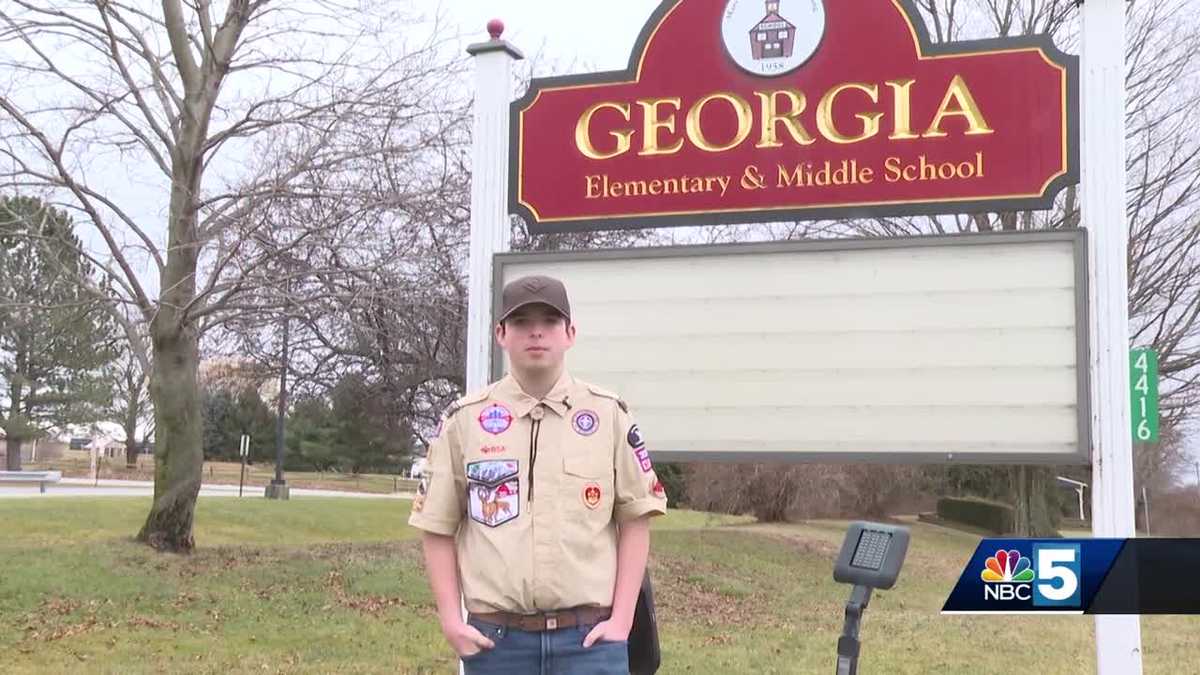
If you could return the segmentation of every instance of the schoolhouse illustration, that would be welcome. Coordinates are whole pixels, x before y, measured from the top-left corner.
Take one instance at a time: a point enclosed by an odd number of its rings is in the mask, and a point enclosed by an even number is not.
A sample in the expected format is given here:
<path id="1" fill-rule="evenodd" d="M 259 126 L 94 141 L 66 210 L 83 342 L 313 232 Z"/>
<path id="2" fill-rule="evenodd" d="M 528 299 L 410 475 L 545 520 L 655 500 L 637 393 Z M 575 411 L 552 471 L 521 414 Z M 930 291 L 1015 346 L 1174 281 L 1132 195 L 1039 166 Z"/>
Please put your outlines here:
<path id="1" fill-rule="evenodd" d="M 778 58 L 788 58 L 792 56 L 795 37 L 795 26 L 780 15 L 779 10 L 780 0 L 765 0 L 766 13 L 763 19 L 751 29 L 750 34 L 752 53 L 754 60 L 760 60 Z"/>

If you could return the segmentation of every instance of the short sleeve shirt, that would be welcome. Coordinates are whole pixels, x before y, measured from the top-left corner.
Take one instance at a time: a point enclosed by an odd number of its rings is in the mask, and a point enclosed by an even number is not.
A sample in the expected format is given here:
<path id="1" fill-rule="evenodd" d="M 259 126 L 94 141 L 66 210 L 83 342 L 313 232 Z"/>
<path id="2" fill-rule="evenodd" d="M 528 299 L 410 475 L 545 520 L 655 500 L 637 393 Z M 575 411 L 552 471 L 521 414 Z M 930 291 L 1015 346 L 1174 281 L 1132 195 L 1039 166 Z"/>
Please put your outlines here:
<path id="1" fill-rule="evenodd" d="M 617 527 L 621 522 L 666 513 L 666 496 L 655 473 L 641 433 L 626 405 L 615 395 L 564 374 L 548 395 L 539 400 L 525 393 L 511 375 L 476 394 L 461 398 L 447 413 L 429 451 L 425 472 L 409 524 L 425 531 L 455 537 L 462 588 L 467 611 L 533 613 L 587 606 L 611 606 L 616 577 Z"/>

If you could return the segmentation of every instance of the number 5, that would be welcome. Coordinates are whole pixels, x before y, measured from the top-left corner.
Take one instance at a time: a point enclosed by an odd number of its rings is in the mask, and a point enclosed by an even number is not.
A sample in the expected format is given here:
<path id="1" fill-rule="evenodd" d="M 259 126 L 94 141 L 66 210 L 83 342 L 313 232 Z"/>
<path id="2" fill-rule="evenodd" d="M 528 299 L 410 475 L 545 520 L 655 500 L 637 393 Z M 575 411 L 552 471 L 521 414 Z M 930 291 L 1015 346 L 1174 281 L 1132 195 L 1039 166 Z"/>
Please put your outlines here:
<path id="1" fill-rule="evenodd" d="M 1037 575 L 1039 580 L 1057 580 L 1061 582 L 1057 587 L 1050 583 L 1038 583 L 1038 590 L 1041 595 L 1050 601 L 1064 601 L 1074 596 L 1078 588 L 1078 577 L 1071 568 L 1059 565 L 1059 563 L 1076 563 L 1076 549 L 1058 549 L 1050 548 L 1039 550 L 1037 558 Z"/>

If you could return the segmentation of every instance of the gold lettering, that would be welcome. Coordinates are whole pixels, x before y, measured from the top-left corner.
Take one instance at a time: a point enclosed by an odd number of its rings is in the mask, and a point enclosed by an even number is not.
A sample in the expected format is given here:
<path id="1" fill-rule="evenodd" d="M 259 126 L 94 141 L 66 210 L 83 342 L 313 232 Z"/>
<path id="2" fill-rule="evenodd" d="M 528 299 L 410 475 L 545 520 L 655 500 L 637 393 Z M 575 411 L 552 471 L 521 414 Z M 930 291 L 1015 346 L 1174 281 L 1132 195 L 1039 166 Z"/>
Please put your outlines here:
<path id="1" fill-rule="evenodd" d="M 889 138 L 891 140 L 901 140 L 916 139 L 920 137 L 911 130 L 911 87 L 915 83 L 915 79 L 889 80 L 885 84 L 892 88 L 894 97 L 894 108 L 893 131 Z"/>
<path id="2" fill-rule="evenodd" d="M 802 178 L 801 165 L 797 164 L 790 172 L 782 165 L 778 165 L 778 172 L 777 187 L 781 188 L 785 187 L 802 186 Z"/>
<path id="3" fill-rule="evenodd" d="M 978 106 L 961 75 L 956 75 L 949 86 L 936 115 L 923 137 L 934 138 L 944 137 L 949 135 L 940 128 L 943 121 L 946 117 L 958 116 L 964 117 L 967 121 L 968 129 L 964 135 L 979 135 L 995 133 L 993 129 L 989 127 Z M 956 107 L 951 108 L 952 102 Z"/>
<path id="4" fill-rule="evenodd" d="M 675 133 L 676 114 L 681 108 L 681 98 L 673 98 L 645 99 L 636 102 L 643 108 L 644 119 L 643 148 L 638 154 L 644 156 L 667 155 L 677 153 L 683 146 L 683 139 L 678 139 L 668 147 L 659 147 L 659 129 L 665 130 L 671 134 Z M 674 107 L 674 111 L 665 119 L 661 119 L 658 114 L 658 107 L 665 104 Z"/>
<path id="5" fill-rule="evenodd" d="M 891 183 L 901 181 L 903 176 L 902 171 L 901 162 L 898 157 L 891 156 L 886 159 L 884 164 L 885 172 L 885 181 Z"/>
<path id="6" fill-rule="evenodd" d="M 878 85 L 851 82 L 839 85 L 829 90 L 822 98 L 818 105 L 817 118 L 818 129 L 825 138 L 835 143 L 844 144 L 856 143 L 873 137 L 879 132 L 881 112 L 865 113 L 858 113 L 854 115 L 863 122 L 863 131 L 856 136 L 848 136 L 843 134 L 836 128 L 833 117 L 833 107 L 837 98 L 842 92 L 853 89 L 866 93 L 873 103 L 878 103 Z"/>
<path id="7" fill-rule="evenodd" d="M 929 164 L 925 155 L 920 155 L 919 158 L 921 180 L 936 180 L 938 176 L 938 170 L 936 165 Z"/>
<path id="8" fill-rule="evenodd" d="M 600 182 L 601 176 L 595 175 L 590 175 L 586 177 L 587 186 L 586 191 L 586 198 L 589 199 L 599 198 L 601 195 Z"/>
<path id="9" fill-rule="evenodd" d="M 753 112 L 751 106 L 746 100 L 735 94 L 722 92 L 716 92 L 705 97 L 692 106 L 688 113 L 686 121 L 687 136 L 693 144 L 702 150 L 715 153 L 729 150 L 739 145 L 748 138 L 753 126 Z M 704 136 L 701 124 L 701 118 L 704 107 L 709 103 L 716 100 L 723 100 L 730 104 L 736 113 L 738 126 L 737 131 L 732 140 L 724 145 L 718 145 L 711 142 Z"/>
<path id="10" fill-rule="evenodd" d="M 663 182 L 661 179 L 655 179 L 649 182 L 649 194 L 657 196 L 662 194 L 662 190 Z"/>
<path id="11" fill-rule="evenodd" d="M 782 123 L 795 142 L 801 145 L 811 145 L 816 141 L 803 127 L 798 117 L 806 110 L 806 98 L 802 92 L 790 90 L 780 90 L 769 93 L 755 92 L 761 103 L 761 120 L 762 126 L 760 140 L 756 146 L 761 149 L 782 147 L 783 143 L 778 140 L 777 124 Z M 786 96 L 790 104 L 789 112 L 780 115 L 777 105 L 777 98 L 780 95 Z"/>
<path id="12" fill-rule="evenodd" d="M 626 103 L 602 102 L 593 105 L 586 109 L 577 123 L 575 137 L 577 147 L 582 154 L 590 159 L 599 160 L 609 159 L 623 154 L 630 149 L 633 131 L 629 129 L 615 130 L 608 132 L 618 140 L 615 149 L 608 152 L 602 152 L 594 147 L 591 139 L 590 130 L 592 118 L 599 110 L 608 108 L 618 111 L 623 117 L 626 122 L 630 121 L 630 106 Z"/>

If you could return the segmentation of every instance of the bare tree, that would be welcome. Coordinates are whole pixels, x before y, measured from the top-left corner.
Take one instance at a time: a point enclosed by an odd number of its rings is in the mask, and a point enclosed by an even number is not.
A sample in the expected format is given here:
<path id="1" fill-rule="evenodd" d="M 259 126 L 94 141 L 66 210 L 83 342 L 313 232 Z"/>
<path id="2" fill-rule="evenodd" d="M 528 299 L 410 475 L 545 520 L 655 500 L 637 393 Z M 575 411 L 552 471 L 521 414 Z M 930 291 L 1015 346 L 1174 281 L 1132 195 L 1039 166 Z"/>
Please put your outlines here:
<path id="1" fill-rule="evenodd" d="M 352 169 L 416 143 L 428 132 L 425 121 L 439 118 L 443 100 L 459 91 L 433 24 L 419 22 L 394 3 L 356 3 L 331 0 L 284 2 L 265 0 L 163 0 L 156 9 L 116 0 L 66 0 L 54 3 L 12 0 L 0 8 L 0 63 L 23 88 L 0 90 L 0 182 L 40 188 L 93 227 L 96 245 L 87 252 L 137 318 L 125 323 L 126 333 L 149 378 L 156 418 L 156 472 L 154 504 L 137 538 L 162 550 L 189 551 L 194 545 L 192 526 L 202 467 L 200 406 L 197 369 L 201 333 L 227 311 L 239 311 L 239 298 L 259 283 L 249 268 L 232 267 L 256 241 L 246 230 L 269 232 L 275 223 L 252 218 L 264 212 L 263 203 L 318 199 L 328 187 L 308 182 L 312 170 Z M 347 140 L 376 131 L 376 118 L 408 124 L 372 144 Z M 140 190 L 114 186 L 110 174 L 121 167 Z"/>
<path id="2" fill-rule="evenodd" d="M 138 456 L 153 434 L 153 407 L 149 390 L 150 374 L 143 370 L 141 361 L 129 347 L 128 341 L 122 341 L 116 357 L 106 370 L 106 378 L 111 388 L 111 401 L 107 410 L 108 416 L 119 423 L 124 433 L 126 464 L 128 468 L 136 467 Z"/>
<path id="3" fill-rule="evenodd" d="M 1130 5 L 1130 36 L 1127 52 L 1127 209 L 1129 221 L 1130 332 L 1132 345 L 1153 346 L 1161 357 L 1164 436 L 1169 439 L 1184 425 L 1200 393 L 1200 254 L 1200 204 L 1200 135 L 1197 131 L 1200 84 L 1195 73 L 1200 62 L 1200 17 L 1178 0 L 1150 0 Z M 922 0 L 918 3 L 937 42 L 982 37 L 1048 33 L 1068 48 L 1077 41 L 1078 27 L 1074 3 L 1063 0 L 962 0 L 945 3 Z M 1081 225 L 1077 187 L 1070 187 L 1058 200 L 1055 209 L 935 218 L 906 218 L 840 223 L 847 232 L 869 236 L 917 235 L 929 233 L 1073 228 Z M 1137 444 L 1134 465 L 1138 485 L 1164 485 L 1183 458 L 1181 443 Z M 1031 492 L 1053 492 L 1045 471 L 1016 468 L 1008 481 L 1018 505 L 1019 522 L 1045 521 Z"/>

